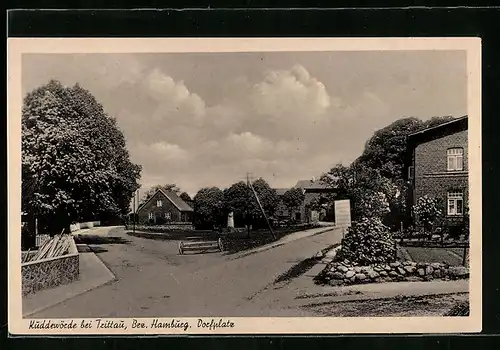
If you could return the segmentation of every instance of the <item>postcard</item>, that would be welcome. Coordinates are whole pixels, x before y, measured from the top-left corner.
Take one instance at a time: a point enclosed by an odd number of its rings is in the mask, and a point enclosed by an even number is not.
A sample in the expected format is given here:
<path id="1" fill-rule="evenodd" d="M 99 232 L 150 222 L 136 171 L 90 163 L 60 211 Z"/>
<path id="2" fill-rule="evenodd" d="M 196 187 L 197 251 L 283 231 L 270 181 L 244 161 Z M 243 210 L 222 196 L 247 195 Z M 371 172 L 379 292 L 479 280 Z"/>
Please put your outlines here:
<path id="1" fill-rule="evenodd" d="M 8 192 L 9 332 L 14 335 L 126 335 L 261 334 L 466 333 L 481 331 L 482 286 L 481 253 L 481 40 L 477 38 L 435 38 L 8 38 Z"/>

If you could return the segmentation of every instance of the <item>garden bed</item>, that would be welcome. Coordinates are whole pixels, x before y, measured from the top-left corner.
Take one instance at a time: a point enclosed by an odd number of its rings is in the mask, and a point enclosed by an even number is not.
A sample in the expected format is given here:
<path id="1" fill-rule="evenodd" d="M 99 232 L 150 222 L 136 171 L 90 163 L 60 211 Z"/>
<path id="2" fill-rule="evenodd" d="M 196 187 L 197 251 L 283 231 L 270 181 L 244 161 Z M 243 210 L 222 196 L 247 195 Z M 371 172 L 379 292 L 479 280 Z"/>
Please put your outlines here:
<path id="1" fill-rule="evenodd" d="M 250 231 L 250 237 L 248 237 L 246 231 L 237 231 L 231 232 L 221 235 L 221 237 L 225 251 L 229 254 L 231 254 L 259 247 L 273 242 L 293 233 L 317 227 L 319 227 L 314 225 L 303 225 L 299 226 L 282 228 L 277 228 L 273 230 L 276 237 L 275 240 L 268 229 L 259 229 Z"/>
<path id="2" fill-rule="evenodd" d="M 73 239 L 71 237 L 71 245 L 68 254 L 61 256 L 28 262 L 21 264 L 22 280 L 22 295 L 31 294 L 43 289 L 51 288 L 73 282 L 79 278 L 79 255 L 77 247 Z M 37 252 L 23 252 L 21 257 L 25 257 L 26 254 L 32 255 Z"/>
<path id="3" fill-rule="evenodd" d="M 452 266 L 442 263 L 425 263 L 409 261 L 399 262 L 400 261 L 384 264 L 374 264 L 365 266 L 361 266 L 356 263 L 352 263 L 348 261 L 337 262 L 333 261 L 326 266 L 314 279 L 317 284 L 327 284 L 335 286 L 371 283 L 411 281 L 428 281 L 436 279 L 445 280 L 465 279 L 469 277 L 469 269 L 462 266 Z"/>

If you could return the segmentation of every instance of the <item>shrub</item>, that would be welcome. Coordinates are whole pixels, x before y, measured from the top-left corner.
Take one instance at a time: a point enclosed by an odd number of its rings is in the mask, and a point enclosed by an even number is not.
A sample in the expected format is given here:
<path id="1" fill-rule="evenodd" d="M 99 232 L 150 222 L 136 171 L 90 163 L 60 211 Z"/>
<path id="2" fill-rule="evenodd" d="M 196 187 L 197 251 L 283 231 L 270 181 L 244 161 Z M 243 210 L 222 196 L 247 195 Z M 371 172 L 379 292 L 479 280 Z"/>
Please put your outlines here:
<path id="1" fill-rule="evenodd" d="M 389 203 L 385 195 L 381 192 L 380 192 L 360 187 L 353 190 L 351 194 L 352 206 L 352 213 L 353 219 L 368 217 L 374 217 L 381 218 L 390 212 Z"/>
<path id="2" fill-rule="evenodd" d="M 438 199 L 430 197 L 426 195 L 417 199 L 417 203 L 413 206 L 412 210 L 415 221 L 417 227 L 425 230 L 430 233 L 437 223 L 442 216 L 442 211 Z"/>
<path id="3" fill-rule="evenodd" d="M 387 226 L 384 225 L 379 218 L 372 217 L 368 218 L 365 217 L 358 221 L 353 222 L 343 240 L 341 249 L 337 256 L 339 260 L 348 260 L 363 265 L 367 265 L 375 263 L 386 263 L 396 260 L 396 248 L 394 239 Z"/>

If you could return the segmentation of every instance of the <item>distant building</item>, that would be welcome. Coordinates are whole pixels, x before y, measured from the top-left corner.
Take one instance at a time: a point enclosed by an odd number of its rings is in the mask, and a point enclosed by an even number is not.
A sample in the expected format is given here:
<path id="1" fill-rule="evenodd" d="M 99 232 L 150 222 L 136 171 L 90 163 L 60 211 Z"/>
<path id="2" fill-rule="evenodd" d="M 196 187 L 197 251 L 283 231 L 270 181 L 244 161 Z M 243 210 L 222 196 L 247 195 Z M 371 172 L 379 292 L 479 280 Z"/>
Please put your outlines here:
<path id="1" fill-rule="evenodd" d="M 467 207 L 468 197 L 468 118 L 466 116 L 409 135 L 407 139 L 407 152 L 405 171 L 405 176 L 410 186 L 408 198 L 408 214 L 411 215 L 411 208 L 420 197 L 427 195 L 438 199 L 443 203 L 445 212 L 445 221 L 452 226 L 462 223 L 464 214 Z"/>
<path id="2" fill-rule="evenodd" d="M 301 180 L 293 187 L 302 189 L 305 196 L 303 204 L 299 211 L 296 215 L 295 219 L 305 223 L 308 223 L 320 220 L 321 221 L 333 221 L 333 208 L 325 203 L 323 206 L 321 200 L 326 195 L 336 193 L 336 189 L 318 180 Z M 312 204 L 318 200 L 321 208 L 312 208 Z"/>
<path id="3" fill-rule="evenodd" d="M 180 223 L 193 223 L 193 208 L 180 198 L 177 194 L 172 191 L 166 191 L 159 188 L 155 193 L 155 194 L 139 207 L 137 211 L 137 216 L 139 224 L 157 224 Z"/>

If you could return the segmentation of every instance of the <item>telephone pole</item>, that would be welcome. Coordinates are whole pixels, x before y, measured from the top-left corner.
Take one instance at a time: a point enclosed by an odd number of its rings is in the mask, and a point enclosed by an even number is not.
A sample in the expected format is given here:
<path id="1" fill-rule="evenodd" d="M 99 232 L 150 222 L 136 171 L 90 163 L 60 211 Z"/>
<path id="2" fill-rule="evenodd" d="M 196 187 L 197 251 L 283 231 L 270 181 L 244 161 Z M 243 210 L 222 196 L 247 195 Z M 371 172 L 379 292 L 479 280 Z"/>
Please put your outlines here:
<path id="1" fill-rule="evenodd" d="M 250 238 L 250 224 L 249 207 L 251 202 L 250 197 L 250 186 L 249 173 L 247 172 L 246 180 L 247 184 L 247 196 L 246 215 L 247 233 L 247 237 Z"/>
<path id="2" fill-rule="evenodd" d="M 136 205 L 137 189 L 134 193 L 133 202 L 133 231 L 135 234 L 136 217 Z"/>

